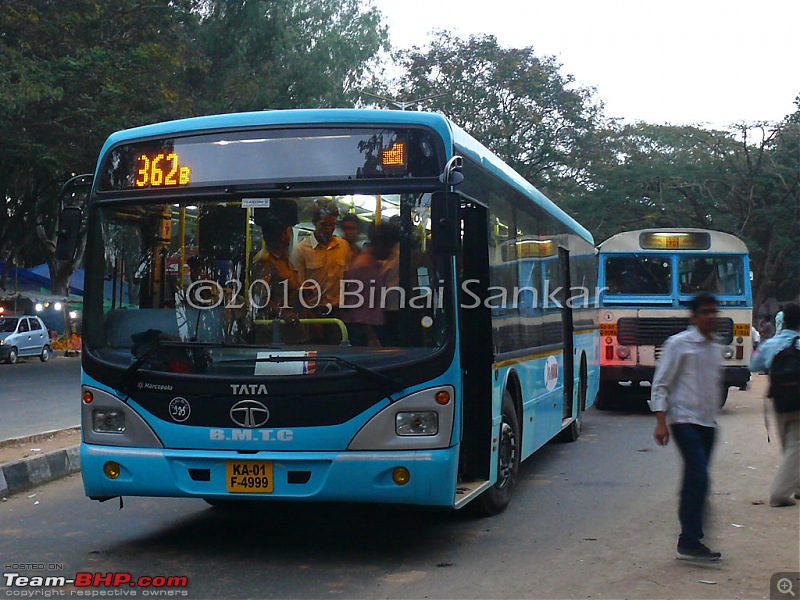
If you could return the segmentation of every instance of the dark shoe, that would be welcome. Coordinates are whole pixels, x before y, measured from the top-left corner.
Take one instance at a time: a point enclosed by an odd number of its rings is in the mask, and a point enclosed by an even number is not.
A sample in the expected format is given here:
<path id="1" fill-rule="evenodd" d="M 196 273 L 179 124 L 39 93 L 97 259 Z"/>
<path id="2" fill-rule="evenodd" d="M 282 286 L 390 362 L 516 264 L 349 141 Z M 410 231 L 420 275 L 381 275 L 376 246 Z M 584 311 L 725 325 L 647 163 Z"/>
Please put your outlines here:
<path id="1" fill-rule="evenodd" d="M 698 542 L 698 546 L 686 547 L 677 546 L 676 558 L 679 560 L 695 561 L 702 562 L 714 562 L 720 560 L 721 556 L 721 553 L 712 551 L 704 545 Z"/>
<path id="2" fill-rule="evenodd" d="M 791 497 L 781 500 L 774 500 L 770 501 L 770 507 L 785 507 L 794 506 L 798 503 Z"/>

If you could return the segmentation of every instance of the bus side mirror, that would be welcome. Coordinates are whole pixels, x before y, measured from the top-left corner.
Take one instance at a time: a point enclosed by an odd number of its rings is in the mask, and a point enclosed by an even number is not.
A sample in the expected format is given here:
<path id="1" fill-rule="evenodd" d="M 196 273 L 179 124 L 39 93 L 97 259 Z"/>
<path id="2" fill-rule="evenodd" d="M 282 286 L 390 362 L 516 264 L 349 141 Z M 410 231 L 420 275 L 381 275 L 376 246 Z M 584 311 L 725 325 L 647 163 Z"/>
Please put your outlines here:
<path id="1" fill-rule="evenodd" d="M 440 255 L 456 255 L 460 248 L 461 232 L 460 198 L 458 194 L 447 192 L 436 192 L 431 199 L 431 229 L 433 249 L 434 253 Z"/>
<path id="2" fill-rule="evenodd" d="M 60 215 L 55 254 L 56 261 L 70 261 L 74 259 L 77 248 L 79 236 L 82 224 L 82 209 L 75 207 L 67 207 L 62 210 Z"/>

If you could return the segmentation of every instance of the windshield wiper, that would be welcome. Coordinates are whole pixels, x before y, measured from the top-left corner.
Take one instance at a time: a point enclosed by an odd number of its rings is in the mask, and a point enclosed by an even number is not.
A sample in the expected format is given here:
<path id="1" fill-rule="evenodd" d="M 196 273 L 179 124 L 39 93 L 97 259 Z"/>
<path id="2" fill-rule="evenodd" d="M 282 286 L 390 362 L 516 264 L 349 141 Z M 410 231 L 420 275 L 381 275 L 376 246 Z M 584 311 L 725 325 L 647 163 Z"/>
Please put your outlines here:
<path id="1" fill-rule="evenodd" d="M 137 373 L 147 361 L 150 358 L 158 351 L 165 348 L 187 348 L 191 349 L 198 348 L 204 349 L 213 348 L 246 348 L 250 349 L 255 346 L 240 344 L 228 344 L 224 342 L 204 342 L 190 341 L 164 340 L 157 334 L 151 336 L 147 341 L 141 343 L 150 345 L 150 347 L 127 368 L 120 381 L 120 389 L 126 396 L 124 401 L 129 400 L 132 386 L 135 382 Z M 260 349 L 264 346 L 258 346 Z"/>
<path id="2" fill-rule="evenodd" d="M 381 390 L 389 401 L 391 403 L 395 402 L 391 395 L 402 386 L 394 378 L 370 368 L 335 355 L 311 355 L 309 356 L 278 356 L 258 357 L 254 359 L 239 359 L 220 361 L 225 363 L 238 362 L 272 362 L 276 363 L 285 362 L 331 362 L 345 365 L 358 373 L 366 376 L 378 384 Z"/>

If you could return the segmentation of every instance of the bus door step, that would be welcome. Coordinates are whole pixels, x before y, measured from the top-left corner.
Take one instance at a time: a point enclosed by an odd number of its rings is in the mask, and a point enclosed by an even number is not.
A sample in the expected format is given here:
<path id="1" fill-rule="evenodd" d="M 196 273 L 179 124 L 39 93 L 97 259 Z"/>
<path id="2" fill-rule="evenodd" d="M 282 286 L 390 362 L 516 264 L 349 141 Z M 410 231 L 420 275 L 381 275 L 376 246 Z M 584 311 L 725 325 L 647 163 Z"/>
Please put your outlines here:
<path id="1" fill-rule="evenodd" d="M 493 485 L 487 480 L 478 480 L 480 481 L 460 482 L 457 485 L 455 497 L 455 508 L 459 509 Z"/>

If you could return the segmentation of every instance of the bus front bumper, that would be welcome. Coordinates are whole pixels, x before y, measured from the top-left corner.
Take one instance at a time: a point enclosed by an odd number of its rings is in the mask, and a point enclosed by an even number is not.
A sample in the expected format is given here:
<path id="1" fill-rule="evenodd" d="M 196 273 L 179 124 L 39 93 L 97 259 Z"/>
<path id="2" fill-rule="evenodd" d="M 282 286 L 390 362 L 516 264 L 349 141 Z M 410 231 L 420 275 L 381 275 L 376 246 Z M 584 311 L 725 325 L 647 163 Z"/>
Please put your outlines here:
<path id="1" fill-rule="evenodd" d="M 453 507 L 455 497 L 458 448 L 417 451 L 319 452 L 261 452 L 246 455 L 231 451 L 185 450 L 110 447 L 82 443 L 81 448 L 81 469 L 85 492 L 88 497 L 101 500 L 121 496 L 190 497 L 217 500 L 287 500 L 369 502 Z M 233 493 L 228 491 L 228 463 L 238 462 L 265 461 L 271 464 L 273 487 L 270 493 L 258 492 Z M 400 485 L 393 480 L 393 472 L 399 467 L 405 467 L 410 475 L 407 483 Z M 119 475 L 112 480 L 104 472 L 104 465 L 110 461 L 118 464 Z"/>
<path id="2" fill-rule="evenodd" d="M 601 380 L 614 382 L 629 381 L 636 383 L 644 381 L 648 382 L 652 382 L 655 370 L 654 366 L 633 366 L 629 367 L 616 366 L 612 367 L 602 367 L 601 372 Z M 728 387 L 737 387 L 742 390 L 747 389 L 747 384 L 750 379 L 750 370 L 746 367 L 727 366 L 723 368 L 723 378 L 724 384 Z"/>

